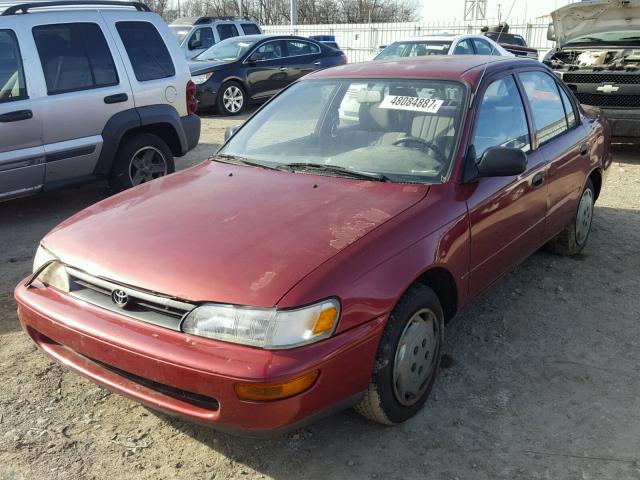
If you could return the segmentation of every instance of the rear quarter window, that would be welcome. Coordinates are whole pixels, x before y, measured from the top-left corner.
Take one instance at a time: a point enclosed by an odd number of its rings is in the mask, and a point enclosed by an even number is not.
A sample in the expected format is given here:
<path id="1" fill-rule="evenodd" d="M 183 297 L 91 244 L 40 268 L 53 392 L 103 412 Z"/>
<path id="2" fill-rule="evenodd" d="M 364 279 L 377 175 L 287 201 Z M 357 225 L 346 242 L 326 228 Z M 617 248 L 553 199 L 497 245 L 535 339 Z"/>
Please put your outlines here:
<path id="1" fill-rule="evenodd" d="M 123 22 L 117 22 L 116 27 L 131 63 L 137 80 L 142 82 L 171 77 L 175 75 L 175 68 L 170 54 L 161 36 L 154 25 L 148 22 L 134 21 L 127 21 Z"/>

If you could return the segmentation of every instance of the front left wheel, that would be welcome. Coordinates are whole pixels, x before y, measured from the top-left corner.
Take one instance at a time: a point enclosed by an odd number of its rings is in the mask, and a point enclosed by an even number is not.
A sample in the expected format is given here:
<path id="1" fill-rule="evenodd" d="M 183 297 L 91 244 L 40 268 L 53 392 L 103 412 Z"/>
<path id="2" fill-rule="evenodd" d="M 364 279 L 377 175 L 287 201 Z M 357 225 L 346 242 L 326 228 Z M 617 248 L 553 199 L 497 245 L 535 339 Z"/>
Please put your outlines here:
<path id="1" fill-rule="evenodd" d="M 241 85 L 235 82 L 227 82 L 222 85 L 219 92 L 217 100 L 219 113 L 226 115 L 236 115 L 242 112 L 246 102 L 244 90 Z"/>
<path id="2" fill-rule="evenodd" d="M 442 307 L 437 296 L 433 290 L 421 284 L 414 284 L 402 297 L 391 314 L 384 331 L 377 353 L 371 381 L 361 402 L 354 407 L 356 411 L 369 419 L 379 423 L 390 425 L 403 422 L 415 415 L 423 406 L 434 384 L 440 364 L 444 339 L 444 319 Z"/>

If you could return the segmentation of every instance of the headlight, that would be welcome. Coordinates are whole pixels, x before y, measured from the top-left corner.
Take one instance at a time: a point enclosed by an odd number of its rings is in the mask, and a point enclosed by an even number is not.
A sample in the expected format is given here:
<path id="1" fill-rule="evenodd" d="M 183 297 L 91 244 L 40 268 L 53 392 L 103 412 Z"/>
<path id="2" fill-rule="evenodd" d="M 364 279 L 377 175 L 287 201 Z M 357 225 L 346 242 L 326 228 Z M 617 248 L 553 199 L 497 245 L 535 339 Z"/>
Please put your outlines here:
<path id="1" fill-rule="evenodd" d="M 63 263 L 56 257 L 40 245 L 34 258 L 33 267 L 33 274 L 39 272 L 36 279 L 43 284 L 64 292 L 69 292 L 69 278 Z M 43 267 L 48 264 L 44 269 Z"/>
<path id="2" fill-rule="evenodd" d="M 205 83 L 212 76 L 211 72 L 200 75 L 192 76 L 191 79 L 194 84 L 199 85 Z"/>
<path id="3" fill-rule="evenodd" d="M 182 331 L 194 335 L 269 349 L 289 348 L 315 342 L 330 337 L 337 326 L 339 315 L 339 303 L 335 300 L 328 300 L 310 306 L 291 310 L 268 309 L 209 304 L 198 307 L 188 314 L 182 324 Z"/>

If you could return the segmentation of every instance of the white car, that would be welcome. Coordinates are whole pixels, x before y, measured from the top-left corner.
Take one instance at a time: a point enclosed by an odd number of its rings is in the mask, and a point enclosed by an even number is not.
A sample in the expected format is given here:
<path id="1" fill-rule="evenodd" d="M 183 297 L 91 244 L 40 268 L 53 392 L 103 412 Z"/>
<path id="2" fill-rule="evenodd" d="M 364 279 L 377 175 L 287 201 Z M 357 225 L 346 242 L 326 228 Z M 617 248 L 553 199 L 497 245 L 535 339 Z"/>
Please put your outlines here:
<path id="1" fill-rule="evenodd" d="M 463 34 L 465 35 L 430 35 L 411 38 L 394 42 L 386 47 L 374 57 L 374 60 L 425 56 L 430 55 L 484 55 L 507 56 L 514 56 L 514 55 L 492 40 L 483 35 Z"/>

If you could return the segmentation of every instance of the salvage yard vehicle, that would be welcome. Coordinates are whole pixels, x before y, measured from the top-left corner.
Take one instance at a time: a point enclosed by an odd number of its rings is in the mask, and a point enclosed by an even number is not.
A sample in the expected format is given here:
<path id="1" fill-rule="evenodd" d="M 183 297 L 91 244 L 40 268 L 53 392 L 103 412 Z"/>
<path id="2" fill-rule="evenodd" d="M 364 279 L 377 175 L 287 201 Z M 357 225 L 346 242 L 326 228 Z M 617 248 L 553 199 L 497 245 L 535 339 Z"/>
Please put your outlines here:
<path id="1" fill-rule="evenodd" d="M 345 64 L 347 59 L 344 53 L 320 42 L 302 37 L 279 35 L 251 35 L 232 38 L 215 45 L 197 57 L 189 64 L 194 82 L 197 86 L 197 95 L 200 110 L 215 109 L 223 115 L 238 115 L 249 104 L 262 103 L 296 80 L 309 73 L 319 69 Z"/>
<path id="2" fill-rule="evenodd" d="M 206 16 L 202 17 L 182 17 L 173 21 L 169 26 L 185 55 L 186 59 L 192 59 L 217 43 L 229 38 L 245 35 L 258 35 L 263 33 L 260 27 L 253 19 L 246 17 L 219 16 Z"/>
<path id="3" fill-rule="evenodd" d="M 498 26 L 490 27 L 486 26 L 481 29 L 482 34 L 491 39 L 502 46 L 503 48 L 516 56 L 538 59 L 538 53 L 537 49 L 528 46 L 525 39 L 520 35 L 509 32 L 509 27 L 506 22 L 502 22 Z"/>
<path id="4" fill-rule="evenodd" d="M 445 34 L 443 35 L 429 35 L 417 37 L 412 37 L 405 40 L 397 41 L 387 46 L 375 56 L 374 60 L 386 60 L 394 58 L 417 57 L 435 55 L 481 55 L 514 56 L 509 52 L 493 40 L 482 35 L 475 35 L 467 34 L 461 35 Z"/>
<path id="5" fill-rule="evenodd" d="M 130 2 L 93 1 L 89 2 L 58 1 L 16 5 L 8 8 L 0 14 L 0 200 L 7 199 L 105 178 L 117 192 L 175 171 L 174 157 L 182 156 L 197 145 L 200 133 L 200 119 L 196 115 L 195 87 L 191 81 L 187 63 L 163 20 L 143 4 Z"/>
<path id="6" fill-rule="evenodd" d="M 545 56 L 544 61 L 570 88 L 582 104 L 600 107 L 605 113 L 611 125 L 615 137 L 640 137 L 640 0 L 599 0 L 572 4 L 557 10 L 551 14 L 553 22 L 549 27 L 548 38 L 557 42 L 556 48 Z"/>
<path id="7" fill-rule="evenodd" d="M 595 203 L 611 160 L 609 125 L 597 109 L 583 109 L 547 67 L 533 60 L 501 57 L 442 56 L 347 65 L 310 74 L 267 103 L 236 131 L 210 161 L 104 200 L 69 218 L 43 238 L 34 259 L 33 275 L 15 288 L 20 321 L 34 342 L 58 362 L 106 387 L 152 407 L 226 430 L 255 434 L 293 428 L 334 410 L 354 405 L 364 416 L 384 424 L 402 423 L 420 411 L 437 377 L 443 346 L 445 322 L 509 270 L 543 245 L 560 254 L 580 253 L 588 240 Z M 360 123 L 341 122 L 339 108 L 356 88 Z"/>

